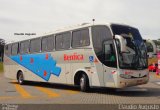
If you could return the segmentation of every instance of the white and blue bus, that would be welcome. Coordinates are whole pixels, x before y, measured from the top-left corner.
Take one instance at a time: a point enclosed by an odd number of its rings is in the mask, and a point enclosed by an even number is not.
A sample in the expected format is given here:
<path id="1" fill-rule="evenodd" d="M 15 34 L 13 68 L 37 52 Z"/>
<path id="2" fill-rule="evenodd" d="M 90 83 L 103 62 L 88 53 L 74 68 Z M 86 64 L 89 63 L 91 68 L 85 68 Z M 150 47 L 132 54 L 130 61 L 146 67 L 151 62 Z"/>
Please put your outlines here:
<path id="1" fill-rule="evenodd" d="M 62 30 L 46 35 L 37 38 L 6 44 L 5 48 L 4 63 L 5 77 L 12 79 L 17 79 L 20 85 L 27 81 L 32 81 L 45 82 L 65 84 L 74 85 L 78 85 L 81 91 L 87 91 L 91 87 L 102 87 L 121 88 L 143 84 L 147 83 L 149 79 L 149 73 L 147 67 L 147 54 L 146 47 L 138 30 L 138 29 L 127 25 L 117 24 L 107 23 L 109 24 L 85 24 L 72 27 Z"/>

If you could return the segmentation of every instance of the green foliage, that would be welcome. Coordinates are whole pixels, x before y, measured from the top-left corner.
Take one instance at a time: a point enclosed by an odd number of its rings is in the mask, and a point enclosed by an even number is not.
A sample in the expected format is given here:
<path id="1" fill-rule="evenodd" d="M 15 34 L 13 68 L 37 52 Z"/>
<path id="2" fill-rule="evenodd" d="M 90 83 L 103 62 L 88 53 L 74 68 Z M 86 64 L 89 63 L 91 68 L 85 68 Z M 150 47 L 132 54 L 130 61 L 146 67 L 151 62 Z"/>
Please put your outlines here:
<path id="1" fill-rule="evenodd" d="M 160 41 L 156 40 L 153 40 L 153 41 L 156 45 L 160 45 Z"/>

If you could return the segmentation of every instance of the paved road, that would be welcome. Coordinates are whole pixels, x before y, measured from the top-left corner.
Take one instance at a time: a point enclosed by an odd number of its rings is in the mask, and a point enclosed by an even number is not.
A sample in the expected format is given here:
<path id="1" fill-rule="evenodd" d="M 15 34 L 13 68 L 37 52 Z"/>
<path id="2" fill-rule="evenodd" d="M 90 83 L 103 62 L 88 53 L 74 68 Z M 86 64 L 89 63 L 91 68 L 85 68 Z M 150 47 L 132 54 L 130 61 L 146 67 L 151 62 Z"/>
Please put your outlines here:
<path id="1" fill-rule="evenodd" d="M 160 104 L 160 77 L 155 77 L 154 73 L 150 73 L 150 81 L 148 84 L 124 89 L 120 89 L 116 90 L 107 88 L 97 88 L 91 89 L 91 91 L 87 93 L 80 92 L 78 88 L 70 86 L 54 84 L 29 82 L 25 85 L 21 85 L 17 84 L 17 82 L 13 80 L 5 79 L 3 75 L 1 73 L 0 76 L 0 103 L 19 104 Z"/>

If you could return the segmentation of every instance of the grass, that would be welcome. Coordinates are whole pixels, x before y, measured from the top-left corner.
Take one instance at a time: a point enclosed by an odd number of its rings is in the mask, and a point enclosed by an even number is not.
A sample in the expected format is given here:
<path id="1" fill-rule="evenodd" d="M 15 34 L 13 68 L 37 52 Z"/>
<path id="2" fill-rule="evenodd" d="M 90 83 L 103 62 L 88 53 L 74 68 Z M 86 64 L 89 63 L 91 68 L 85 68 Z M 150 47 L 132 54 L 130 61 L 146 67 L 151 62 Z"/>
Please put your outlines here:
<path id="1" fill-rule="evenodd" d="M 3 73 L 3 64 L 4 63 L 0 62 L 0 74 Z"/>

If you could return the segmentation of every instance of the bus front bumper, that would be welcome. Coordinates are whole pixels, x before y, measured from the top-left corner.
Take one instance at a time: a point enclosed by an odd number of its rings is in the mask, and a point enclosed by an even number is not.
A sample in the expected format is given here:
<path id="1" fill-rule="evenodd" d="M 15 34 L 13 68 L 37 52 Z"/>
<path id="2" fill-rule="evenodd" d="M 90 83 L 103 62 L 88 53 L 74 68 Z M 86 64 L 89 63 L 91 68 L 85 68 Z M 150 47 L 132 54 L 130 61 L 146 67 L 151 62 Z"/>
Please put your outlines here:
<path id="1" fill-rule="evenodd" d="M 117 83 L 117 87 L 115 88 L 123 88 L 133 86 L 140 85 L 148 83 L 149 79 L 149 75 L 145 76 L 147 77 L 139 78 L 134 78 L 128 79 L 120 78 L 120 79 Z"/>

